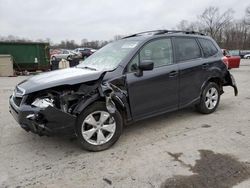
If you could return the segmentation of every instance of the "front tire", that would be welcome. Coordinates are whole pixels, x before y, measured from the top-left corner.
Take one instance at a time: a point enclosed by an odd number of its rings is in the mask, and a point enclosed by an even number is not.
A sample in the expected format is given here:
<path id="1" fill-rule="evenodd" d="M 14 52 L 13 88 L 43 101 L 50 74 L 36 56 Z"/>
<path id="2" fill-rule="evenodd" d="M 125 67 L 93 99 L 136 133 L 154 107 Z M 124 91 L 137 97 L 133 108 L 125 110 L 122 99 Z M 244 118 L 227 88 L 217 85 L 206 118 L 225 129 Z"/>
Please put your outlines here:
<path id="1" fill-rule="evenodd" d="M 219 87 L 216 83 L 212 82 L 209 82 L 204 89 L 201 96 L 199 104 L 196 105 L 197 110 L 201 113 L 205 114 L 209 114 L 215 111 L 217 108 L 219 104 L 220 100 L 220 91 Z"/>
<path id="2" fill-rule="evenodd" d="M 104 102 L 96 102 L 85 109 L 79 116 L 76 127 L 76 131 L 78 139 L 83 149 L 91 151 L 101 151 L 107 149 L 113 145 L 119 138 L 122 132 L 123 124 L 122 117 L 118 110 L 113 114 L 109 113 Z"/>

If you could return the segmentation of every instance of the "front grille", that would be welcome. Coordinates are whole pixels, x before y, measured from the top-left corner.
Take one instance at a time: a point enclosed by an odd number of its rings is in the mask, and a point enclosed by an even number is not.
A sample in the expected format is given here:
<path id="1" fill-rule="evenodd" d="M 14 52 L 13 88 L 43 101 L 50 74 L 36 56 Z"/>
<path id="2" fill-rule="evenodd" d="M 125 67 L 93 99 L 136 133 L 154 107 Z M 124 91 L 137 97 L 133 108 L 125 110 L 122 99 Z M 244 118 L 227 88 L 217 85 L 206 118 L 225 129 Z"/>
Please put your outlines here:
<path id="1" fill-rule="evenodd" d="M 22 101 L 22 98 L 18 97 L 14 97 L 13 95 L 13 100 L 15 104 L 19 107 Z"/>

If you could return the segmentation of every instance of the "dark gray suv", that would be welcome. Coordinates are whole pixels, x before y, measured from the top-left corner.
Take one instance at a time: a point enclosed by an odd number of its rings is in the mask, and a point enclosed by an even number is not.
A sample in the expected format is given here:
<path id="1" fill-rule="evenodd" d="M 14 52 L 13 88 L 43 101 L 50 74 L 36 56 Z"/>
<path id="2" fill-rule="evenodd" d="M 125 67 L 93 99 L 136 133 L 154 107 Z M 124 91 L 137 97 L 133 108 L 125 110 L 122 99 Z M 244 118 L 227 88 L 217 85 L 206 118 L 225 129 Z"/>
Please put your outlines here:
<path id="1" fill-rule="evenodd" d="M 122 132 L 122 128 L 126 124 L 193 105 L 202 113 L 208 114 L 214 112 L 219 104 L 220 97 L 223 92 L 223 86 L 233 86 L 236 96 L 238 91 L 233 77 L 227 69 L 226 63 L 219 46 L 209 37 L 195 32 L 160 30 L 135 34 L 109 44 L 102 48 L 76 67 L 44 73 L 30 78 L 18 84 L 10 98 L 10 112 L 21 126 L 25 130 L 41 135 L 76 135 L 84 149 L 95 151 L 107 149 L 117 141 Z"/>

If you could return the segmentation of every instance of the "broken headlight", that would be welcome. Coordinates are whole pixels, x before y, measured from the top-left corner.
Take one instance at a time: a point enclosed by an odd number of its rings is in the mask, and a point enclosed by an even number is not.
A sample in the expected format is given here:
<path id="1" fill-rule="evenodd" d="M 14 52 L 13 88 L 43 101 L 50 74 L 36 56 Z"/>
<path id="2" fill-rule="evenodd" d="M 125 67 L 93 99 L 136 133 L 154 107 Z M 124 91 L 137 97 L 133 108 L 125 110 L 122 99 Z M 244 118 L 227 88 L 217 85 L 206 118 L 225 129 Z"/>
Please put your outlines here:
<path id="1" fill-rule="evenodd" d="M 54 106 L 53 101 L 54 103 L 54 100 L 49 98 L 36 98 L 32 104 L 32 106 L 33 106 L 41 108 L 47 108 L 48 106 L 52 106 L 53 107 Z"/>

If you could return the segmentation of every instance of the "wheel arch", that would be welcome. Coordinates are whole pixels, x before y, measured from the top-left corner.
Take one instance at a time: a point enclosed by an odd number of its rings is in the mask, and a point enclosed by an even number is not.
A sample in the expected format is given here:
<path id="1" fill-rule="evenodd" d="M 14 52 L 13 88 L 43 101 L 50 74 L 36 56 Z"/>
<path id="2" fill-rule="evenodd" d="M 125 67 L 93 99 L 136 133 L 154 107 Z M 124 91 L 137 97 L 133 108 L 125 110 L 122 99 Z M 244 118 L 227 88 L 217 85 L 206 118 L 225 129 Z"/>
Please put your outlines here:
<path id="1" fill-rule="evenodd" d="M 89 98 L 85 100 L 82 100 L 75 108 L 73 113 L 77 115 L 77 116 L 83 112 L 86 108 L 90 106 L 96 102 L 105 102 L 106 100 L 104 96 L 102 96 L 98 93 L 96 93 Z M 113 97 L 112 100 L 114 103 L 116 108 L 120 113 L 122 116 L 124 121 L 129 120 L 130 120 L 130 112 L 128 108 L 127 110 L 128 106 L 127 108 L 126 106 L 119 97 Z"/>
<path id="2" fill-rule="evenodd" d="M 202 85 L 200 95 L 200 97 L 203 91 L 207 85 L 207 84 L 211 82 L 215 83 L 219 86 L 220 90 L 220 94 L 223 94 L 223 86 L 222 88 L 223 84 L 223 80 L 220 76 L 216 75 L 209 77 Z"/>

